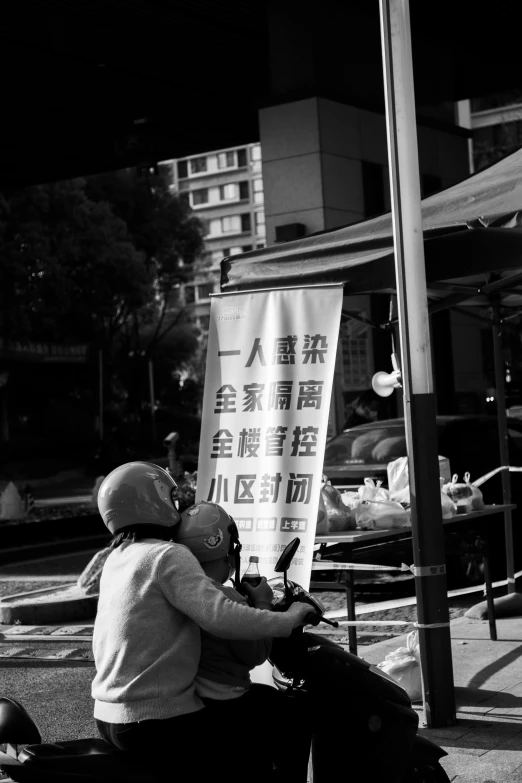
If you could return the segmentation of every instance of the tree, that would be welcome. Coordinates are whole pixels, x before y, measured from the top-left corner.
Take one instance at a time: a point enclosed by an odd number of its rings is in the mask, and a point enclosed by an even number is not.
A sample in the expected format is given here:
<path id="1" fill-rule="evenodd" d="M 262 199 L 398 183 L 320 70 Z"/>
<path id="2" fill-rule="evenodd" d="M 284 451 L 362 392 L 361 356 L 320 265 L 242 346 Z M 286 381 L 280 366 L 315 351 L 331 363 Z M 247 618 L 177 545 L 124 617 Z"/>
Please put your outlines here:
<path id="1" fill-rule="evenodd" d="M 130 405 L 138 417 L 146 396 L 143 382 L 136 383 L 129 366 L 139 368 L 133 357 L 155 357 L 159 391 L 166 389 L 180 367 L 197 348 L 196 336 L 186 326 L 180 290 L 203 246 L 203 229 L 186 202 L 171 193 L 161 177 L 141 178 L 132 170 L 102 176 L 45 185 L 0 195 L 0 336 L 24 340 L 90 343 L 94 347 L 103 347 L 108 369 L 106 375 L 123 405 Z"/>
<path id="2" fill-rule="evenodd" d="M 127 323 L 127 340 L 135 351 L 144 350 L 151 354 L 159 342 L 183 321 L 183 309 L 179 297 L 180 287 L 191 274 L 193 265 L 203 249 L 203 226 L 200 220 L 194 216 L 187 201 L 172 194 L 165 179 L 157 174 L 140 175 L 134 170 L 124 170 L 90 178 L 87 183 L 87 191 L 92 199 L 98 202 L 109 202 L 116 215 L 124 220 L 134 245 L 145 257 L 145 262 L 154 279 L 154 297 L 149 300 L 146 307 L 134 310 L 133 317 Z"/>
<path id="3" fill-rule="evenodd" d="M 153 294 L 154 280 L 147 266 L 144 254 L 135 247 L 124 222 L 113 213 L 109 204 L 93 202 L 85 195 L 83 179 L 30 188 L 3 198 L 0 203 L 0 247 L 2 270 L 0 332 L 10 338 L 65 342 L 85 342 L 110 344 L 130 313 L 147 305 Z"/>

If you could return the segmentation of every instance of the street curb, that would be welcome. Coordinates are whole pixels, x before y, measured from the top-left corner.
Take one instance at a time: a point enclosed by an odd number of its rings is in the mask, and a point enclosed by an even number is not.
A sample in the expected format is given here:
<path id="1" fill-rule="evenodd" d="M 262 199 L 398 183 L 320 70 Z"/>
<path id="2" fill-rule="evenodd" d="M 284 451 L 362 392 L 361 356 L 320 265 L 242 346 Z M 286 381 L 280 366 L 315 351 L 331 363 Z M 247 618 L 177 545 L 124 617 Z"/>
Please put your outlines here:
<path id="1" fill-rule="evenodd" d="M 13 625 L 18 623 L 24 625 L 47 625 L 72 621 L 93 620 L 96 614 L 99 594 L 85 595 L 80 588 L 77 588 L 77 595 L 71 595 L 71 587 L 77 587 L 73 584 L 62 587 L 47 588 L 13 595 L 0 600 L 0 623 L 7 625 Z M 32 596 L 37 599 L 48 594 L 50 600 L 31 603 L 27 602 Z M 61 595 L 65 596 L 60 600 Z"/>
<path id="2" fill-rule="evenodd" d="M 109 539 L 110 535 L 104 528 L 98 513 L 78 516 L 51 519 L 33 520 L 25 522 L 8 522 L 0 523 L 0 534 L 2 542 L 2 548 L 0 552 L 0 563 L 5 561 L 5 554 L 7 550 L 15 550 L 36 546 L 46 546 L 80 538 L 87 536 Z M 26 542 L 31 542 L 30 546 Z"/>

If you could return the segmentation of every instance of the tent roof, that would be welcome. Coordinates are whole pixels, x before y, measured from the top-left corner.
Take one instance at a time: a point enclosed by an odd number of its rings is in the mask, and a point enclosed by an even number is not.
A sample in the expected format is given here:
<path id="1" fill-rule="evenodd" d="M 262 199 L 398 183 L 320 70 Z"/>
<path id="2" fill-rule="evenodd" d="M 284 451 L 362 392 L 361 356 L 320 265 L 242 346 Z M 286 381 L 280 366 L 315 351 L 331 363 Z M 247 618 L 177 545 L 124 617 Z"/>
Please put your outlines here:
<path id="1" fill-rule="evenodd" d="M 468 295 L 468 303 L 483 304 L 484 298 L 473 296 L 490 282 L 489 275 L 496 271 L 508 279 L 522 264 L 522 149 L 498 163 L 450 188 L 427 198 L 422 203 L 422 211 L 428 288 L 435 297 L 448 294 Z M 315 284 L 329 282 L 344 282 L 346 293 L 391 292 L 395 290 L 395 270 L 393 260 L 393 236 L 391 212 L 384 215 L 342 228 L 309 236 L 299 240 L 228 258 L 222 262 L 222 291 Z M 514 293 L 504 300 L 505 304 L 519 306 L 522 301 L 514 287 Z"/>

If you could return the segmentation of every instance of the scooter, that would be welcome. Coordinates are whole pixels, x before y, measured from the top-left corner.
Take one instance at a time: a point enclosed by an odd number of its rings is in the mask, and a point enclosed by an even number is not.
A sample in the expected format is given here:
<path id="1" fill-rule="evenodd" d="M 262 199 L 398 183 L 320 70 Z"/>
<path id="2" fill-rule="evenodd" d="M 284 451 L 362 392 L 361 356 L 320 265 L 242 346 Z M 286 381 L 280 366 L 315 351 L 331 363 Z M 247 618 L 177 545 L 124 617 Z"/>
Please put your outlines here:
<path id="1" fill-rule="evenodd" d="M 339 645 L 320 635 L 305 631 L 302 627 L 294 630 L 290 637 L 273 639 L 270 661 L 275 668 L 273 675 L 276 686 L 290 697 L 307 699 L 307 714 L 312 716 L 311 767 L 307 778 L 315 783 L 330 783 L 343 777 L 366 783 L 445 783 L 449 780 L 439 760 L 448 753 L 417 733 L 418 717 L 405 690 L 379 668 L 346 651 Z M 288 579 L 288 569 L 300 543 L 297 537 L 284 550 L 274 570 L 283 576 L 268 580 L 274 594 L 273 603 L 275 610 L 286 611 L 292 602 L 299 601 L 309 603 L 315 613 L 309 617 L 311 626 L 325 621 L 334 626 L 339 625 L 324 618 L 324 608 L 318 599 Z"/>
<path id="2" fill-rule="evenodd" d="M 312 719 L 311 762 L 308 779 L 314 783 L 329 783 L 342 777 L 366 783 L 447 783 L 448 779 L 439 762 L 446 752 L 428 740 L 417 735 L 418 718 L 405 691 L 388 675 L 327 639 L 297 628 L 288 639 L 274 639 L 270 657 L 275 685 L 290 698 L 306 699 Z M 42 743 L 38 728 L 24 707 L 12 699 L 0 698 L 0 744 L 6 744 L 6 752 L 0 752 L 0 769 L 18 783 L 148 783 L 154 779 L 144 753 L 131 753 L 118 750 L 103 740 L 91 738 L 57 743 Z M 274 570 L 283 576 L 268 580 L 273 592 L 274 611 L 285 611 L 294 600 L 310 603 L 310 624 L 316 625 L 321 621 L 337 625 L 323 617 L 325 608 L 316 598 L 288 578 L 288 570 L 301 542 L 297 537 L 285 548 Z M 277 727 L 277 716 L 274 716 L 274 730 L 284 731 L 284 727 Z"/>

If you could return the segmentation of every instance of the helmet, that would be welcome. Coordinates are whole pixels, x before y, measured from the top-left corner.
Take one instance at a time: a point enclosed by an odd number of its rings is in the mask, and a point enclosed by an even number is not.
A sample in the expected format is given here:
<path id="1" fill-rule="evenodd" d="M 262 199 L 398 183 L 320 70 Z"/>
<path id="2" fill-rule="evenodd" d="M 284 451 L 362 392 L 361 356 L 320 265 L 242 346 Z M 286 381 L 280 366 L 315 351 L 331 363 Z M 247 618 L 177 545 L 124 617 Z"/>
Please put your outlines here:
<path id="1" fill-rule="evenodd" d="M 201 501 L 182 512 L 181 521 L 175 533 L 175 539 L 176 543 L 185 545 L 201 563 L 224 559 L 240 550 L 239 535 L 235 522 L 223 508 L 213 502 Z"/>
<path id="2" fill-rule="evenodd" d="M 146 462 L 129 462 L 120 466 L 107 475 L 100 487 L 97 498 L 99 513 L 112 534 L 129 525 L 147 524 L 171 527 L 178 524 L 181 518 L 175 504 L 175 500 L 178 490 L 176 482 L 166 470 L 152 463 Z"/>

